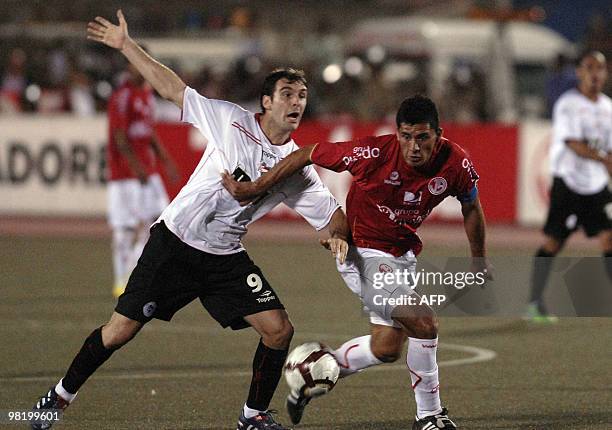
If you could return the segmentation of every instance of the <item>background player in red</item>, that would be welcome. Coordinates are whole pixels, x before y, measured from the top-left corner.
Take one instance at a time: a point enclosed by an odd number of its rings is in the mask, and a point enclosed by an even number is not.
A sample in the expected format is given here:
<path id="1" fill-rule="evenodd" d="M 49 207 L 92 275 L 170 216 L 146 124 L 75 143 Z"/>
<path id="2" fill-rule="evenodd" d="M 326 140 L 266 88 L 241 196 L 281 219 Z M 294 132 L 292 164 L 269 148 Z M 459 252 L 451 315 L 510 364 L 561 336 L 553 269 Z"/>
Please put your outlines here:
<path id="1" fill-rule="evenodd" d="M 409 338 L 407 360 L 417 405 L 417 415 L 412 429 L 455 429 L 455 425 L 448 417 L 447 410 L 441 406 L 436 358 L 438 325 L 434 311 L 427 305 L 393 305 L 393 300 L 415 294 L 407 285 L 393 284 L 376 287 L 373 282 L 378 272 L 415 270 L 416 257 L 423 246 L 415 231 L 438 204 L 448 196 L 454 196 L 461 202 L 465 228 L 474 260 L 474 270 L 488 271 L 485 248 L 485 221 L 476 186 L 478 176 L 464 149 L 442 137 L 436 105 L 429 99 L 420 95 L 404 100 L 396 114 L 397 134 L 376 137 L 371 136 L 346 142 L 334 143 L 327 142 L 305 146 L 287 157 L 267 174 L 251 184 L 237 183 L 227 174 L 223 175 L 224 185 L 239 201 L 245 202 L 267 191 L 271 186 L 311 163 L 339 172 L 348 170 L 354 177 L 347 199 L 347 215 L 352 231 L 352 243 L 345 264 L 338 263 L 338 269 L 348 286 L 359 296 L 370 312 L 371 334 L 350 340 L 334 352 L 342 368 L 341 376 L 347 376 L 374 365 L 398 360 L 405 342 Z M 292 392 L 287 400 L 287 407 L 294 424 L 298 423 L 309 399 Z"/>
<path id="2" fill-rule="evenodd" d="M 156 158 L 160 160 L 172 181 L 178 181 L 178 175 L 176 167 L 157 138 L 154 131 L 154 99 L 152 89 L 135 67 L 128 64 L 123 82 L 112 94 L 108 106 L 108 133 L 109 139 L 107 152 L 108 172 L 108 220 L 113 232 L 112 241 L 114 277 L 113 295 L 117 297 L 123 293 L 129 276 L 148 238 L 149 227 L 169 203 L 168 197 L 156 166 Z"/>

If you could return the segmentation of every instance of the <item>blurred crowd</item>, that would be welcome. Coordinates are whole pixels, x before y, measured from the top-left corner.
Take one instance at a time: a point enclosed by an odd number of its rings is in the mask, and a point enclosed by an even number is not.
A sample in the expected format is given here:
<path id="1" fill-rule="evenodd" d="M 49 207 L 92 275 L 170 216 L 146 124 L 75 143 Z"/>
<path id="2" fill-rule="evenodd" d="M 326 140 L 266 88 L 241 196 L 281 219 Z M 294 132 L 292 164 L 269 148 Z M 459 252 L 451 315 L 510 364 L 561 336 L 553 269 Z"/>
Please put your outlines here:
<path id="1" fill-rule="evenodd" d="M 63 24 L 67 30 L 55 37 L 46 37 L 44 29 L 37 34 L 14 31 L 14 23 L 0 22 L 0 114 L 35 112 L 44 114 L 68 112 L 81 116 L 93 115 L 105 110 L 107 99 L 120 80 L 126 62 L 121 55 L 103 46 L 86 41 L 84 37 L 85 21 L 92 18 L 86 8 L 75 8 L 70 17 L 84 21 Z M 298 31 L 291 35 L 291 49 L 302 52 L 297 61 L 289 64 L 306 70 L 309 81 L 309 104 L 307 115 L 319 117 L 346 113 L 363 120 L 378 120 L 393 112 L 405 94 L 430 93 L 424 65 L 415 60 L 408 65 L 393 67 L 383 62 L 356 56 L 345 56 L 342 61 L 343 70 L 339 71 L 329 64 L 330 57 L 341 55 L 341 36 L 329 19 L 320 19 L 308 32 Z M 169 64 L 188 84 L 209 97 L 226 99 L 256 110 L 262 77 L 276 66 L 287 65 L 282 59 L 268 57 L 262 41 L 270 24 L 256 19 L 254 11 L 239 6 L 221 13 L 209 10 L 205 14 L 198 8 L 185 9 L 164 19 L 164 9 L 149 2 L 149 11 L 134 7 L 128 15 L 130 26 L 143 34 L 153 27 L 160 34 L 172 34 L 173 29 L 179 27 L 183 36 L 191 31 L 220 37 L 240 35 L 246 47 L 224 69 L 205 64 L 196 70 L 182 69 L 180 64 Z M 447 121 L 462 122 L 494 120 L 487 108 L 484 73 L 477 65 L 459 62 L 453 66 L 438 102 L 443 116 Z M 551 66 L 545 90 L 546 106 L 551 106 L 561 92 L 574 84 L 572 58 L 562 55 Z M 612 60 L 612 39 L 610 21 L 599 14 L 593 19 L 579 46 L 600 49 Z M 61 20 L 56 8 L 42 7 L 32 9 L 29 16 L 11 17 L 15 22 Z"/>

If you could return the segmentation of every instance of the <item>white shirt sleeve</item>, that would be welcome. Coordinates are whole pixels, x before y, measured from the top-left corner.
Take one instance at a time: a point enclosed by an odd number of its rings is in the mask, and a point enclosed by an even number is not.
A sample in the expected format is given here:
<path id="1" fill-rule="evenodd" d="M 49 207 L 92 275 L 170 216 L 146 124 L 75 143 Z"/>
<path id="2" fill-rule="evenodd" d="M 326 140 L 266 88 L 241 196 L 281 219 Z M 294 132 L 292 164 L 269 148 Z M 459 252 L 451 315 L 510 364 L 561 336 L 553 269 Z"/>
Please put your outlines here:
<path id="1" fill-rule="evenodd" d="M 568 140 L 581 140 L 585 138 L 581 125 L 579 110 L 580 104 L 570 98 L 563 98 L 555 107 L 553 114 L 553 120 L 555 132 L 560 142 L 564 142 Z"/>
<path id="2" fill-rule="evenodd" d="M 312 226 L 318 231 L 326 227 L 329 223 L 334 212 L 340 207 L 336 200 L 325 185 L 321 181 L 313 166 L 307 166 L 306 168 L 292 176 L 287 182 L 287 186 L 291 188 L 291 192 L 287 192 L 288 196 L 284 201 L 286 205 L 294 210 L 298 213 Z"/>
<path id="3" fill-rule="evenodd" d="M 184 95 L 181 121 L 193 124 L 214 146 L 224 142 L 223 135 L 227 127 L 231 125 L 232 119 L 236 114 L 245 111 L 241 107 L 230 102 L 206 98 L 190 87 L 186 87 Z"/>

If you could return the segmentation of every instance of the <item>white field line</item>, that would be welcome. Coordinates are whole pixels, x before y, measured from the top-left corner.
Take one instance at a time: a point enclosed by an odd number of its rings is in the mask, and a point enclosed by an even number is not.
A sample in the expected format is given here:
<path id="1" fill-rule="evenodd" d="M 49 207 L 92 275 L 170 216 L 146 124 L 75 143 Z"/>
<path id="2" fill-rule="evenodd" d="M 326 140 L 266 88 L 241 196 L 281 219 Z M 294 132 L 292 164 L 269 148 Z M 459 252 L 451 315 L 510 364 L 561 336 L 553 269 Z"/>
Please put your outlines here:
<path id="1" fill-rule="evenodd" d="M 92 379 L 107 380 L 137 380 L 183 378 L 208 377 L 243 377 L 251 375 L 251 370 L 229 370 L 202 369 L 202 370 L 185 372 L 177 371 L 141 371 L 137 372 L 127 371 L 122 374 L 100 374 L 92 376 Z M 437 362 L 439 367 L 448 367 L 472 364 L 492 360 L 498 355 L 495 351 L 474 346 L 444 343 L 439 343 L 440 349 L 459 351 L 472 354 L 468 357 Z M 83 323 L 36 321 L 38 320 L 19 321 L 21 328 L 36 329 L 79 330 L 100 326 L 96 323 L 88 324 L 86 328 Z M 220 329 L 213 327 L 202 327 L 174 323 L 170 324 L 161 324 L 154 326 L 145 326 L 144 330 L 152 330 L 168 332 L 195 333 L 221 333 Z M 355 335 L 343 335 L 328 333 L 296 332 L 296 337 L 311 339 L 349 339 Z M 0 382 L 24 383 L 31 382 L 43 382 L 53 378 L 47 376 L 17 376 L 13 377 L 0 377 Z M 367 372 L 378 371 L 387 371 L 406 370 L 405 364 L 381 365 L 370 369 Z"/>

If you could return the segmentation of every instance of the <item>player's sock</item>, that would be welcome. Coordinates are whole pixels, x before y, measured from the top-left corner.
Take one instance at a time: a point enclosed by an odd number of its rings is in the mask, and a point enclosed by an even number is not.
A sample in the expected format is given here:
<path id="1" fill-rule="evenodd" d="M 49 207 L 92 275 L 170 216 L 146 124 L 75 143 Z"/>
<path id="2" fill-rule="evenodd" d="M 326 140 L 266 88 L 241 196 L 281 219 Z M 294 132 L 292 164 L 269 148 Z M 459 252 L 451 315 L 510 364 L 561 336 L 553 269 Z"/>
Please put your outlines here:
<path id="1" fill-rule="evenodd" d="M 372 366 L 384 363 L 373 354 L 370 344 L 371 340 L 371 335 L 367 335 L 349 340 L 336 350 L 332 352 L 340 365 L 340 377 L 345 377 L 353 374 Z"/>
<path id="2" fill-rule="evenodd" d="M 90 334 L 86 339 L 82 347 L 73 360 L 64 377 L 61 381 L 61 385 L 65 391 L 71 394 L 75 394 L 85 382 L 95 371 L 100 366 L 109 358 L 116 349 L 108 349 L 104 347 L 102 340 L 102 327 L 99 327 Z"/>
<path id="3" fill-rule="evenodd" d="M 258 415 L 262 412 L 266 412 L 250 408 L 245 403 L 243 407 L 243 413 L 246 419 L 252 418 Z"/>
<path id="4" fill-rule="evenodd" d="M 554 255 L 541 248 L 537 252 L 535 256 L 531 282 L 531 295 L 530 302 L 535 303 L 538 307 L 539 312 L 546 315 L 546 311 L 544 307 L 542 297 L 551 269 Z"/>
<path id="5" fill-rule="evenodd" d="M 62 379 L 56 384 L 55 388 L 55 392 L 61 397 L 69 403 L 71 403 L 77 395 L 69 392 L 64 388 L 62 383 L 64 379 Z"/>
<path id="6" fill-rule="evenodd" d="M 128 228 L 114 228 L 112 240 L 113 260 L 114 278 L 115 286 L 124 286 L 133 268 L 134 261 L 133 256 L 133 249 L 136 238 L 136 233 L 134 229 Z"/>
<path id="7" fill-rule="evenodd" d="M 608 251 L 603 254 L 604 258 L 604 262 L 607 272 L 609 278 L 612 282 L 612 251 Z"/>
<path id="8" fill-rule="evenodd" d="M 283 367 L 289 350 L 279 350 L 270 348 L 263 344 L 261 338 L 253 360 L 253 374 L 246 406 L 252 410 L 263 411 L 267 410 L 281 376 Z"/>
<path id="9" fill-rule="evenodd" d="M 150 236 L 149 231 L 149 227 L 153 222 L 155 220 L 150 220 L 152 221 L 140 226 L 139 226 L 135 240 L 132 251 L 132 259 L 130 272 L 135 267 L 137 263 Z"/>
<path id="10" fill-rule="evenodd" d="M 407 365 L 409 369 L 417 407 L 417 417 L 420 419 L 427 416 L 433 415 L 442 411 L 439 392 L 438 365 L 437 367 L 436 356 L 438 339 L 425 339 L 409 338 L 407 357 Z"/>

